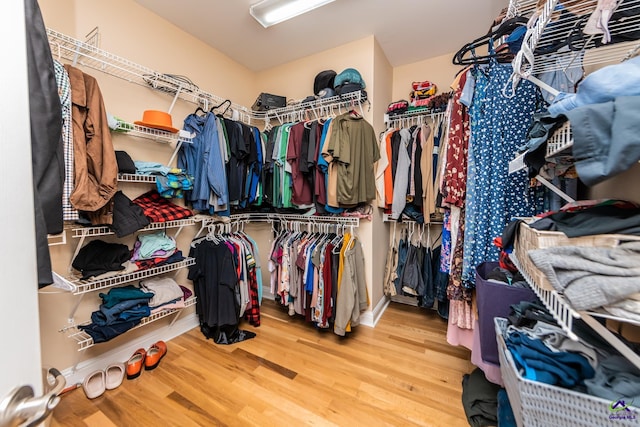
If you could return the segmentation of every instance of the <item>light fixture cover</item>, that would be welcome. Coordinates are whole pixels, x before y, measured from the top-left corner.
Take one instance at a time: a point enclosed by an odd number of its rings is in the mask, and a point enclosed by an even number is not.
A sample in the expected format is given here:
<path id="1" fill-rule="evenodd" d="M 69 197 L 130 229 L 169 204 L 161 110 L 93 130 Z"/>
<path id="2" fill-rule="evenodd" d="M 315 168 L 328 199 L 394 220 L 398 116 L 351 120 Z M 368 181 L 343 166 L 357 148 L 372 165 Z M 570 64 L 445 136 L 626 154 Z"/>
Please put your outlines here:
<path id="1" fill-rule="evenodd" d="M 265 28 L 295 17 L 332 2 L 336 0 L 263 0 L 250 6 L 250 14 Z"/>

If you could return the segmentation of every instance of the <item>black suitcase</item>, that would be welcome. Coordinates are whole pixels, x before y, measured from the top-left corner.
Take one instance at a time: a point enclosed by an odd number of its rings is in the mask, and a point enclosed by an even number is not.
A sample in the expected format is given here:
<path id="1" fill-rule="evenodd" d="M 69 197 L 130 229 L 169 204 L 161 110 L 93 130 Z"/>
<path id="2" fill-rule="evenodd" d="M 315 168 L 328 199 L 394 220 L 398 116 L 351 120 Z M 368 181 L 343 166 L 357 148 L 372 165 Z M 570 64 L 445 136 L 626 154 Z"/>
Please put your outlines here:
<path id="1" fill-rule="evenodd" d="M 266 110 L 281 108 L 286 106 L 286 97 L 271 94 L 267 93 L 261 93 L 257 98 L 255 102 L 252 107 L 252 110 L 257 111 L 268 111 Z"/>

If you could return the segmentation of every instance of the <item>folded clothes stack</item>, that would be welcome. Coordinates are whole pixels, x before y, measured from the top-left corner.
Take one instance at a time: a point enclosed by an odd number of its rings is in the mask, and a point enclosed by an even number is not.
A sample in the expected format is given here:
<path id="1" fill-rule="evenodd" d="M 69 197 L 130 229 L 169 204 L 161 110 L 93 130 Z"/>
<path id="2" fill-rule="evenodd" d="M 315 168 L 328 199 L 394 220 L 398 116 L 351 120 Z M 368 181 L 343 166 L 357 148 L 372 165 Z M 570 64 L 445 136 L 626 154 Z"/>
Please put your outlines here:
<path id="1" fill-rule="evenodd" d="M 149 218 L 151 222 L 162 222 L 173 221 L 187 218 L 193 216 L 193 214 L 191 210 L 175 204 L 163 197 L 156 191 L 152 190 L 134 199 L 133 202 L 142 208 L 145 215 Z"/>
<path id="2" fill-rule="evenodd" d="M 563 330 L 557 326 L 545 308 L 534 303 L 522 303 L 511 306 L 511 314 L 508 319 L 509 325 L 504 332 L 503 336 L 506 345 L 512 356 L 516 368 L 523 378 L 557 386 L 588 394 L 611 401 L 622 399 L 636 402 L 640 400 L 640 371 L 625 358 L 619 355 L 611 346 L 596 335 L 592 334 L 590 329 L 577 321 L 573 329 L 581 338 L 577 341 L 568 338 Z"/>
<path id="3" fill-rule="evenodd" d="M 636 297 L 640 290 L 640 242 L 628 242 L 613 248 L 568 246 L 533 250 L 528 252 L 529 256 L 534 263 L 546 276 L 555 289 L 564 294 L 576 310 L 588 310 L 604 306 L 619 304 L 630 297 Z M 637 309 L 639 305 L 632 302 L 622 305 L 621 309 Z"/>
<path id="4" fill-rule="evenodd" d="M 158 311 L 180 308 L 184 308 L 184 301 L 193 294 L 190 290 L 181 286 L 172 278 L 151 278 L 141 282 L 139 287 L 134 285 L 112 288 L 106 293 L 99 293 L 102 303 L 97 310 L 91 314 L 91 323 L 87 325 L 82 325 L 78 328 L 83 330 L 93 338 L 94 343 L 106 342 L 138 325 L 142 319 Z"/>
<path id="5" fill-rule="evenodd" d="M 139 235 L 132 251 L 124 244 L 105 242 L 101 240 L 94 240 L 81 248 L 72 263 L 73 268 L 79 271 L 83 280 L 100 280 L 141 270 L 182 261 L 184 257 L 181 251 L 177 249 L 175 240 L 161 231 L 155 233 Z"/>

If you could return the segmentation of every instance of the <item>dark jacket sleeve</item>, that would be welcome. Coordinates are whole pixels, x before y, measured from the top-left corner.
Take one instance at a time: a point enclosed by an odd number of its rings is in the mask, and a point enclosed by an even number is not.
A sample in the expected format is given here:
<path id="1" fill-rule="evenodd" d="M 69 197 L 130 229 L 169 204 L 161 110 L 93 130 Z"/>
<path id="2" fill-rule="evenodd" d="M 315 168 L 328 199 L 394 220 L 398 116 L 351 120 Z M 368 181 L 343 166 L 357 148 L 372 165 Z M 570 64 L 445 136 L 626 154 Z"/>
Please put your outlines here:
<path id="1" fill-rule="evenodd" d="M 63 231 L 62 198 L 62 191 L 64 179 L 64 158 L 62 140 L 62 114 L 53 61 L 43 20 L 36 0 L 25 0 L 25 12 L 29 97 L 33 174 L 38 282 L 40 287 L 53 283 L 47 238 L 47 234 L 57 234 Z"/>

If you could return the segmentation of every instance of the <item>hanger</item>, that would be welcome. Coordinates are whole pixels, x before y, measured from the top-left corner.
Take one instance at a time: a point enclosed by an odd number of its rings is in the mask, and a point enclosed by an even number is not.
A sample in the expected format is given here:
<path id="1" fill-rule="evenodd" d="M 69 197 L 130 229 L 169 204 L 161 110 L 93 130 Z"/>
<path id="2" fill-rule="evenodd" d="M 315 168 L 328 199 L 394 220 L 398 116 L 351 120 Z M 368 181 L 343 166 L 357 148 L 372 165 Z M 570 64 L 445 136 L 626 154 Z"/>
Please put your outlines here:
<path id="1" fill-rule="evenodd" d="M 358 103 L 360 110 L 360 112 L 358 112 L 355 108 L 355 101 L 353 100 L 351 100 L 350 105 L 350 109 L 349 113 L 352 117 L 357 118 L 362 118 L 363 116 L 362 104 L 360 103 Z"/>
<path id="2" fill-rule="evenodd" d="M 226 104 L 227 104 L 227 106 L 224 110 L 220 115 L 220 116 L 224 116 L 224 114 L 228 111 L 232 104 L 230 100 L 228 98 L 221 103 L 217 105 L 212 106 L 210 110 L 210 112 L 214 113 L 214 110 L 219 108 Z"/>
<path id="3" fill-rule="evenodd" d="M 498 28 L 480 37 L 465 45 L 457 51 L 453 58 L 453 65 L 462 65 L 485 64 L 489 63 L 492 58 L 500 59 L 511 55 L 510 51 L 504 52 L 499 52 L 491 53 L 481 56 L 475 55 L 475 49 L 485 46 L 489 46 L 492 41 L 504 36 L 511 34 L 518 27 L 526 25 L 528 20 L 523 17 L 517 17 L 506 20 L 498 26 Z M 470 52 L 471 57 L 464 57 Z"/>
<path id="4" fill-rule="evenodd" d="M 202 116 L 206 115 L 207 113 L 202 107 L 198 106 L 194 112 L 193 114 L 196 115 L 200 115 L 197 113 L 202 113 Z"/>
<path id="5" fill-rule="evenodd" d="M 265 120 L 265 124 L 263 130 L 265 132 L 269 132 L 272 128 L 271 122 L 270 122 L 269 118 L 265 117 L 264 122 Z"/>
<path id="6" fill-rule="evenodd" d="M 50 42 L 51 45 L 56 47 L 57 55 L 57 60 L 60 61 L 61 61 L 61 47 L 60 43 L 56 42 Z"/>

